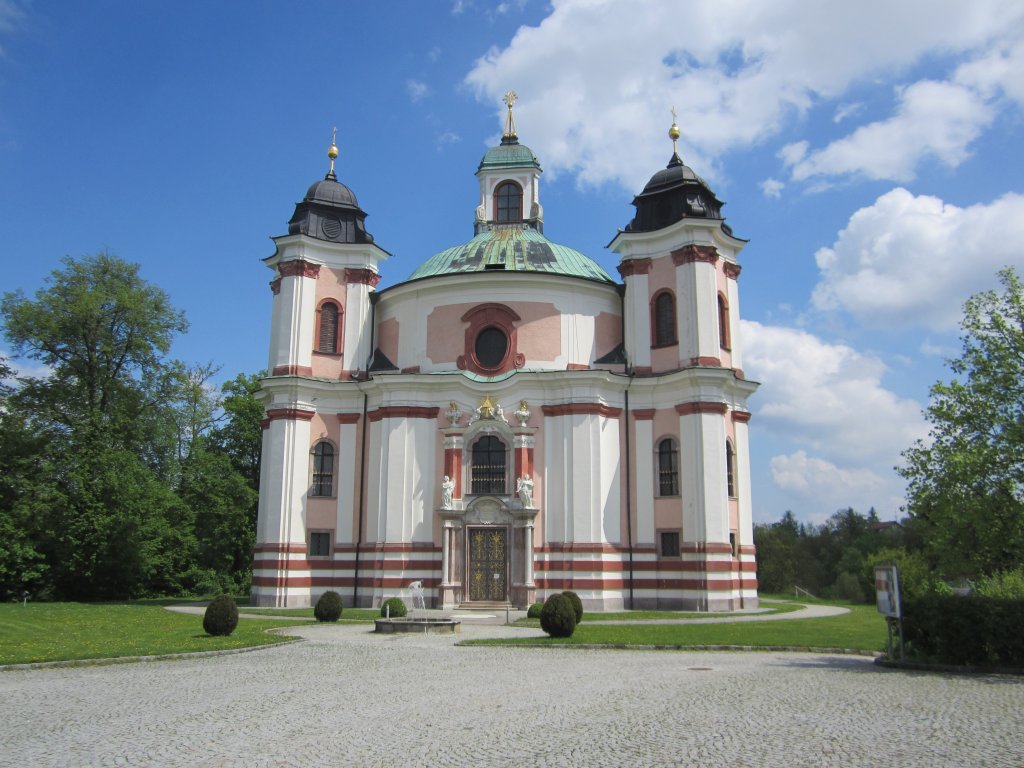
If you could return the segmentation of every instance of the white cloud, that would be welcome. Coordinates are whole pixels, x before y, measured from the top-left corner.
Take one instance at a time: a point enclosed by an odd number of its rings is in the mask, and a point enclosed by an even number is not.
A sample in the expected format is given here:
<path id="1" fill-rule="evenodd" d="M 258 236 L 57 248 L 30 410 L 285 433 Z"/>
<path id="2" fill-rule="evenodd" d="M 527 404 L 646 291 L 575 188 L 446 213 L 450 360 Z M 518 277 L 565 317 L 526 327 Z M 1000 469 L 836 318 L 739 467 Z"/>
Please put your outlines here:
<path id="1" fill-rule="evenodd" d="M 461 141 L 461 136 L 458 134 L 450 130 L 446 130 L 437 136 L 436 141 L 438 152 L 446 146 L 457 143 Z"/>
<path id="2" fill-rule="evenodd" d="M 863 108 L 863 103 L 850 103 L 848 104 L 843 104 L 838 107 L 833 117 L 833 122 L 838 124 L 842 121 L 859 113 Z"/>
<path id="3" fill-rule="evenodd" d="M 993 119 L 995 113 L 977 93 L 967 87 L 945 82 L 921 81 L 900 90 L 897 114 L 888 119 L 861 126 L 849 135 L 805 156 L 782 159 L 790 166 L 793 179 L 802 180 L 817 176 L 831 176 L 857 173 L 873 179 L 911 180 L 914 176 L 916 167 L 925 157 L 933 157 L 950 167 L 958 166 L 968 155 L 967 147 Z"/>
<path id="4" fill-rule="evenodd" d="M 451 14 L 456 16 L 460 15 L 468 8 L 473 6 L 472 0 L 454 0 L 451 7 Z"/>
<path id="5" fill-rule="evenodd" d="M 1024 269 L 1024 196 L 1009 193 L 993 202 L 960 208 L 930 196 L 916 196 L 902 188 L 896 188 L 878 198 L 872 205 L 856 211 L 831 247 L 819 249 L 815 256 L 821 275 L 813 294 L 813 304 L 821 310 L 845 310 L 867 326 L 882 328 L 920 326 L 943 331 L 955 327 L 961 318 L 963 302 L 972 294 L 996 285 L 995 272 L 1009 264 Z"/>
<path id="6" fill-rule="evenodd" d="M 769 178 L 761 182 L 760 187 L 765 197 L 774 198 L 780 198 L 782 190 L 786 185 L 782 182 L 773 178 Z"/>
<path id="7" fill-rule="evenodd" d="M 845 344 L 830 343 L 804 330 L 744 321 L 742 327 L 744 350 L 744 367 L 749 376 L 762 384 L 753 403 L 758 425 L 779 437 L 790 440 L 834 462 L 872 468 L 875 472 L 886 471 L 895 464 L 900 452 L 925 434 L 920 403 L 900 397 L 881 384 L 886 367 L 878 358 L 862 354 Z"/>
<path id="8" fill-rule="evenodd" d="M 773 456 L 770 462 L 771 479 L 776 488 L 790 498 L 808 504 L 823 518 L 838 508 L 852 505 L 862 511 L 872 506 L 889 513 L 903 504 L 905 484 L 892 468 L 900 461 L 900 453 L 927 433 L 919 403 L 898 396 L 881 383 L 886 367 L 877 357 L 865 355 L 844 344 L 831 343 L 803 330 L 744 321 L 742 325 L 745 368 L 749 376 L 762 384 L 752 403 L 759 440 L 775 445 L 793 445 L 797 450 Z"/>
<path id="9" fill-rule="evenodd" d="M 418 102 L 427 96 L 430 92 L 429 86 L 425 83 L 411 79 L 406 81 L 406 87 L 411 101 Z"/>
<path id="10" fill-rule="evenodd" d="M 879 0 L 853 4 L 813 3 L 785 0 L 769 3 L 647 1 L 639 14 L 634 3 L 611 0 L 554 0 L 551 13 L 536 27 L 521 27 L 507 47 L 493 49 L 478 61 L 465 80 L 481 100 L 493 104 L 497 121 L 503 113 L 499 97 L 511 86 L 521 95 L 516 115 L 521 138 L 538 152 L 547 171 L 577 173 L 584 184 L 615 180 L 635 190 L 671 153 L 665 133 L 672 104 L 680 108 L 684 160 L 711 176 L 720 153 L 753 145 L 778 132 L 792 118 L 821 103 L 841 98 L 852 86 L 872 78 L 894 77 L 927 56 L 983 56 L 1002 37 L 1024 31 L 1024 5 L 1014 0 L 997 0 L 985 4 L 922 0 L 893 4 Z M 953 159 L 970 125 L 961 125 L 959 130 L 935 139 L 934 156 Z M 924 110 L 927 94 L 909 87 L 912 108 Z M 989 74 L 964 72 L 964 78 L 1001 77 L 994 61 Z"/>

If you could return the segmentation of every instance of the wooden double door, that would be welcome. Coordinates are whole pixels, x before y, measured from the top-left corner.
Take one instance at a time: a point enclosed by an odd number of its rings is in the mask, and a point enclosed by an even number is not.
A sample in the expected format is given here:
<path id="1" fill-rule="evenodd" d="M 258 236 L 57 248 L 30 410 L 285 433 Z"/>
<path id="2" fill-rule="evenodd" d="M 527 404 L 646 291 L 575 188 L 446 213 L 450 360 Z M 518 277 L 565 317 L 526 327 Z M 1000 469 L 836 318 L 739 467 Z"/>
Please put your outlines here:
<path id="1" fill-rule="evenodd" d="M 492 527 L 471 527 L 467 529 L 468 548 L 469 602 L 505 602 L 508 598 L 508 529 L 504 527 Z"/>

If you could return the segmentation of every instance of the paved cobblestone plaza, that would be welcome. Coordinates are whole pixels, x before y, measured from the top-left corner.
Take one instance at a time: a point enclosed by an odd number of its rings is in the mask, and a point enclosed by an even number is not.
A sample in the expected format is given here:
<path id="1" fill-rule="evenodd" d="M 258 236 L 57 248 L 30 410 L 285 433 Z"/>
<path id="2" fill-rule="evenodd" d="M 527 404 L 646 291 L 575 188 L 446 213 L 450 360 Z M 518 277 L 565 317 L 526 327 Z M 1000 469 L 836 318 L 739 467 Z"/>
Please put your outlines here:
<path id="1" fill-rule="evenodd" d="M 233 655 L 184 660 L 0 673 L 0 764 L 7 766 L 465 766 L 723 766 L 1024 766 L 1024 680 L 1012 677 L 929 674 L 878 669 L 868 658 L 789 653 L 729 653 L 453 647 L 452 637 L 375 635 L 364 625 L 296 627 L 305 642 Z M 503 627 L 465 626 L 462 638 L 517 632 Z"/>

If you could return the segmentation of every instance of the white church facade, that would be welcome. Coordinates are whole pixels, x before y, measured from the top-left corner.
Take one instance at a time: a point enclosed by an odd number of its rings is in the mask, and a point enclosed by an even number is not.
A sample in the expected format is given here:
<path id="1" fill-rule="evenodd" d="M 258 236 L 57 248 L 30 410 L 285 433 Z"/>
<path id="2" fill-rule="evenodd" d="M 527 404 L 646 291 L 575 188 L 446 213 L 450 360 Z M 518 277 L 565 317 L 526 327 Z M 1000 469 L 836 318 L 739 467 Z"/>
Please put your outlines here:
<path id="1" fill-rule="evenodd" d="M 305 606 L 329 589 L 341 593 L 346 605 L 375 606 L 421 581 L 428 607 L 526 605 L 571 588 L 590 610 L 633 608 L 727 610 L 757 605 L 750 485 L 747 400 L 758 386 L 744 377 L 739 332 L 738 255 L 743 245 L 720 216 L 722 203 L 674 151 L 678 129 L 672 125 L 673 157 L 634 200 L 636 216 L 608 245 L 620 258 L 616 280 L 584 254 L 546 239 L 540 198 L 540 165 L 532 150 L 518 142 L 510 104 L 503 140 L 482 158 L 473 238 L 428 258 L 407 280 L 377 291 L 388 254 L 374 243 L 353 192 L 335 177 L 333 144 L 329 174 L 311 186 L 265 264 L 274 271 L 269 373 L 261 385 L 265 416 L 252 598 L 258 605 Z"/>

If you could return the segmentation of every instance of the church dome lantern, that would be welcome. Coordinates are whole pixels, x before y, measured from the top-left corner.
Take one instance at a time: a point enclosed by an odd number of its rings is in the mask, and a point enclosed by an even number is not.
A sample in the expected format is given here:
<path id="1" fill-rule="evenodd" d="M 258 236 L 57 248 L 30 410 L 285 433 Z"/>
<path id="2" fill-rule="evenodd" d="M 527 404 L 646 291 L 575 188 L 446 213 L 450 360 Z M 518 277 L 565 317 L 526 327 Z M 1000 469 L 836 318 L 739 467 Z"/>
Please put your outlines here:
<path id="1" fill-rule="evenodd" d="M 330 242 L 360 244 L 374 243 L 374 238 L 365 228 L 366 213 L 360 209 L 355 193 L 346 185 L 338 181 L 334 169 L 334 164 L 338 154 L 338 149 L 333 139 L 327 154 L 330 159 L 329 170 L 324 179 L 314 182 L 309 188 L 303 200 L 298 203 L 288 225 L 288 234 L 300 234 Z"/>
<path id="2" fill-rule="evenodd" d="M 673 143 L 673 154 L 667 166 L 653 175 L 640 194 L 636 195 L 633 201 L 637 213 L 626 228 L 626 232 L 642 232 L 659 230 L 685 218 L 693 218 L 722 220 L 721 209 L 724 203 L 717 198 L 706 182 L 684 163 L 678 152 L 677 143 L 680 134 L 673 109 L 673 124 L 668 133 Z"/>

